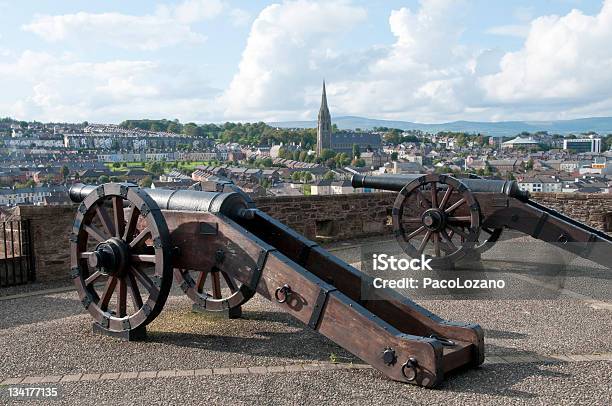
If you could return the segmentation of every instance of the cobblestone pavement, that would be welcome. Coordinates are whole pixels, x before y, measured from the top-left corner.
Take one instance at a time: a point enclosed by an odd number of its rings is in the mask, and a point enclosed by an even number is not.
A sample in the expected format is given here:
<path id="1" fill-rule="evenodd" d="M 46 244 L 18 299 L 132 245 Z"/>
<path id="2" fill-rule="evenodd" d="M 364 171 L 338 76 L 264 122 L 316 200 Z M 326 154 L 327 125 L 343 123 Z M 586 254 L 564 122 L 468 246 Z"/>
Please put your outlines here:
<path id="1" fill-rule="evenodd" d="M 612 398 L 612 312 L 604 294 L 609 279 L 587 271 L 578 281 L 571 281 L 556 299 L 486 300 L 419 300 L 420 304 L 445 318 L 479 323 L 485 330 L 487 359 L 482 367 L 449 376 L 440 389 L 430 390 L 391 381 L 330 341 L 300 324 L 258 295 L 245 305 L 243 319 L 225 320 L 191 312 L 189 300 L 174 289 L 163 312 L 149 327 L 147 341 L 128 343 L 93 334 L 90 320 L 73 291 L 20 292 L 0 299 L 0 404 L 5 404 L 7 386 L 58 386 L 61 398 L 49 404 L 81 404 L 86 397 L 87 403 L 106 404 L 312 404 L 316 403 L 359 404 L 565 404 L 611 405 Z M 356 258 L 351 245 L 336 245 L 335 253 L 350 261 Z"/>

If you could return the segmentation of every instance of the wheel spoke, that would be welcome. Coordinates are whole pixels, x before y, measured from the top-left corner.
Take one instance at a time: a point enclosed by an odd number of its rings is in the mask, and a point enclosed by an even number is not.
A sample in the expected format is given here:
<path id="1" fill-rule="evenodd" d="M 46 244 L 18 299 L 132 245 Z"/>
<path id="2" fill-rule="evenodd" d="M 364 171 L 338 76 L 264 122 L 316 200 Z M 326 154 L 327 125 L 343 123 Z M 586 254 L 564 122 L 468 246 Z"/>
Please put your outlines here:
<path id="1" fill-rule="evenodd" d="M 84 229 L 87 233 L 87 234 L 95 239 L 99 242 L 104 242 L 109 238 L 111 237 L 106 237 L 103 232 L 93 225 L 83 225 Z"/>
<path id="2" fill-rule="evenodd" d="M 137 222 L 139 215 L 139 211 L 134 204 L 130 209 L 129 212 L 126 224 L 125 231 L 123 235 L 123 241 L 130 242 L 132 238 L 136 228 Z"/>
<path id="3" fill-rule="evenodd" d="M 456 202 L 444 211 L 446 212 L 444 213 L 450 214 L 464 203 L 466 202 L 465 198 L 462 198 Z"/>
<path id="4" fill-rule="evenodd" d="M 217 299 L 221 299 L 222 297 L 220 283 L 220 278 L 219 273 L 221 273 L 217 270 L 211 272 L 212 282 L 212 286 L 213 298 Z"/>
<path id="5" fill-rule="evenodd" d="M 87 286 L 91 284 L 104 275 L 101 271 L 96 271 L 86 279 L 85 280 L 85 285 Z"/>
<path id="6" fill-rule="evenodd" d="M 438 191 L 437 187 L 437 183 L 435 181 L 431 183 L 431 203 L 433 208 L 438 208 L 438 200 L 437 195 Z"/>
<path id="7" fill-rule="evenodd" d="M 402 223 L 421 223 L 422 221 L 423 220 L 419 217 L 414 217 L 410 218 L 406 218 L 402 219 Z"/>
<path id="8" fill-rule="evenodd" d="M 118 278 L 118 285 L 117 306 L 117 316 L 121 318 L 126 316 L 127 304 L 127 283 L 126 279 L 122 278 Z"/>
<path id="9" fill-rule="evenodd" d="M 425 226 L 422 226 L 417 229 L 404 238 L 405 241 L 408 241 L 425 230 Z"/>
<path id="10" fill-rule="evenodd" d="M 81 253 L 80 253 L 79 257 L 82 259 L 88 259 L 91 254 L 92 256 L 93 252 L 83 252 Z"/>
<path id="11" fill-rule="evenodd" d="M 454 231 L 452 228 L 448 234 L 449 238 L 452 238 L 453 234 L 454 236 Z"/>
<path id="12" fill-rule="evenodd" d="M 159 291 L 158 288 L 157 288 L 149 277 L 148 275 L 139 269 L 133 266 L 130 267 L 130 268 L 132 272 L 137 279 L 144 287 L 147 291 L 151 294 L 155 293 L 156 295 Z"/>
<path id="13" fill-rule="evenodd" d="M 440 252 L 440 246 L 439 235 L 438 233 L 434 233 L 433 235 L 434 247 L 435 255 L 436 257 L 440 257 L 441 253 Z"/>
<path id="14" fill-rule="evenodd" d="M 221 273 L 225 281 L 231 292 L 232 293 L 236 292 L 238 289 L 237 285 L 233 279 L 227 273 L 223 271 L 221 271 Z"/>
<path id="15" fill-rule="evenodd" d="M 468 236 L 465 232 L 460 229 L 456 227 L 452 226 L 449 225 L 448 227 L 453 233 L 453 234 L 455 233 L 459 235 L 463 238 L 467 238 Z M 449 236 L 450 238 L 450 235 Z"/>
<path id="16" fill-rule="evenodd" d="M 132 254 L 131 257 L 131 261 L 139 263 L 143 262 L 150 263 L 156 263 L 156 256 L 152 254 Z"/>
<path id="17" fill-rule="evenodd" d="M 145 240 L 144 239 L 149 233 L 150 235 L 150 229 L 147 227 L 141 231 L 129 244 L 130 248 L 133 248 L 141 242 Z"/>
<path id="18" fill-rule="evenodd" d="M 133 304 L 136 312 L 144 305 L 143 304 L 140 292 L 137 283 L 135 276 L 131 271 L 127 273 L 128 278 L 129 286 Z"/>
<path id="19" fill-rule="evenodd" d="M 449 217 L 446 219 L 450 222 L 469 222 L 471 221 L 471 217 L 469 216 L 460 216 L 456 217 Z"/>
<path id="20" fill-rule="evenodd" d="M 208 272 L 201 272 L 198 277 L 196 284 L 196 289 L 198 293 L 203 293 L 204 285 L 208 275 Z"/>
<path id="21" fill-rule="evenodd" d="M 124 212 L 123 199 L 119 196 L 114 196 L 112 197 L 114 216 L 115 232 L 115 236 L 119 238 L 123 236 L 125 225 Z"/>
<path id="22" fill-rule="evenodd" d="M 450 237 L 447 233 L 446 230 L 442 230 L 441 232 L 442 236 L 446 241 L 446 242 L 448 245 L 452 250 L 452 251 L 456 251 L 458 249 L 452 241 Z"/>
<path id="23" fill-rule="evenodd" d="M 418 248 L 418 253 L 420 256 L 423 252 L 425 248 L 427 243 L 429 240 L 431 236 L 432 232 L 431 230 L 428 230 L 425 235 Z"/>
<path id="24" fill-rule="evenodd" d="M 108 234 L 112 236 L 115 235 L 115 229 L 112 220 L 109 215 L 107 211 L 104 207 L 97 203 L 96 208 L 96 213 L 103 227 Z"/>
<path id="25" fill-rule="evenodd" d="M 440 203 L 439 208 L 443 210 L 447 203 L 452 193 L 453 187 L 449 185 Z"/>
<path id="26" fill-rule="evenodd" d="M 430 207 L 431 207 L 431 203 L 426 197 L 423 193 L 419 187 L 418 189 L 417 187 L 416 192 L 419 196 L 421 198 L 422 202 L 426 202 L 426 204 Z"/>
<path id="27" fill-rule="evenodd" d="M 115 289 L 117 282 L 117 277 L 111 276 L 107 282 L 104 289 L 102 296 L 100 298 L 99 306 L 102 311 L 107 311 L 109 303 Z"/>

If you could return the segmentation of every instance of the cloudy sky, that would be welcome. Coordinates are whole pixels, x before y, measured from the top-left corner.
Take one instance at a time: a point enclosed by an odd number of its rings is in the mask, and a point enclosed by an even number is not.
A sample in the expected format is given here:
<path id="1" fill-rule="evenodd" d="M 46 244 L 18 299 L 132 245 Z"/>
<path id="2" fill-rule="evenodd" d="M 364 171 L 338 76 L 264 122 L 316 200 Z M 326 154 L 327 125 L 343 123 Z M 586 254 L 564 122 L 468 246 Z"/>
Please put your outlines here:
<path id="1" fill-rule="evenodd" d="M 332 116 L 351 115 L 433 123 L 456 120 L 543 120 L 612 115 L 612 0 L 518 0 L 514 1 L 462 0 L 307 0 L 283 1 L 188 0 L 180 1 L 110 0 L 0 1 L 0 116 L 51 121 L 117 122 L 129 118 L 165 118 L 201 122 L 314 119 L 319 106 L 321 81 L 325 77 Z"/>

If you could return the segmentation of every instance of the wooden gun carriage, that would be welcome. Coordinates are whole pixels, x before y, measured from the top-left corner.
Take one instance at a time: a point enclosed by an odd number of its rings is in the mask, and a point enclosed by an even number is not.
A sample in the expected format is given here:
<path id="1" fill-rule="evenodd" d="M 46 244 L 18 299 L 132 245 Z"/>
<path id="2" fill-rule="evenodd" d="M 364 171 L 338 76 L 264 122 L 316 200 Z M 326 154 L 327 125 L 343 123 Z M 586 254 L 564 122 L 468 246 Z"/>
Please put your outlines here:
<path id="1" fill-rule="evenodd" d="M 439 268 L 452 267 L 463 260 L 473 261 L 479 259 L 481 253 L 492 247 L 499 238 L 504 228 L 513 229 L 549 243 L 606 267 L 612 267 L 612 237 L 603 232 L 568 217 L 529 198 L 529 193 L 520 189 L 516 181 L 492 180 L 473 178 L 458 179 L 447 175 L 427 174 L 408 174 L 402 175 L 368 176 L 354 175 L 351 181 L 353 188 L 368 188 L 398 192 L 392 211 L 393 229 L 399 244 L 409 256 L 416 257 L 424 254 L 432 259 L 431 264 Z"/>
<path id="2" fill-rule="evenodd" d="M 146 337 L 146 327 L 161 311 L 168 296 L 173 278 L 189 298 L 202 308 L 212 311 L 236 309 L 258 293 L 309 327 L 330 339 L 394 380 L 430 387 L 438 385 L 447 373 L 466 367 L 475 367 L 484 361 L 483 331 L 478 325 L 445 321 L 393 290 L 375 289 L 368 296 L 368 300 L 362 299 L 362 286 L 372 286 L 370 277 L 330 254 L 316 244 L 256 208 L 246 195 L 236 192 L 211 192 L 191 190 L 142 189 L 131 184 L 109 183 L 98 186 L 74 185 L 70 191 L 70 198 L 79 204 L 70 238 L 71 252 L 71 273 L 82 303 L 94 320 L 94 331 L 128 340 Z"/>

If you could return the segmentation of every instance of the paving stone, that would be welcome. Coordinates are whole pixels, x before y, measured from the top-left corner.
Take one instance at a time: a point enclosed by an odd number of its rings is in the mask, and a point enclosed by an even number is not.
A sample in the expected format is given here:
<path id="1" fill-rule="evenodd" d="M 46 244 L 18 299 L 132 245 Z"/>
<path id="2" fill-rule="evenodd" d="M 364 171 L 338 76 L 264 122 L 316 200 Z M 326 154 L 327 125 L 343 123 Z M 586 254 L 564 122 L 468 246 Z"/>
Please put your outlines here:
<path id="1" fill-rule="evenodd" d="M 176 371 L 174 370 L 163 370 L 165 371 L 160 371 L 157 373 L 157 377 L 172 377 L 176 376 Z"/>
<path id="2" fill-rule="evenodd" d="M 9 378 L 2 381 L 2 385 L 11 385 L 20 383 L 24 378 L 23 377 L 20 377 L 16 378 Z"/>
<path id="3" fill-rule="evenodd" d="M 61 380 L 60 382 L 72 382 L 79 381 L 82 376 L 82 374 L 72 374 L 68 375 L 64 375 Z"/>
<path id="4" fill-rule="evenodd" d="M 101 374 L 84 374 L 80 379 L 80 381 L 92 381 L 99 380 Z"/>
<path id="5" fill-rule="evenodd" d="M 22 384 L 30 384 L 39 383 L 43 377 L 41 376 L 31 376 L 23 379 Z"/>
<path id="6" fill-rule="evenodd" d="M 248 370 L 251 373 L 262 374 L 267 372 L 267 367 L 249 367 Z"/>
<path id="7" fill-rule="evenodd" d="M 120 375 L 120 373 L 105 373 L 101 375 L 100 379 L 104 380 L 108 380 L 119 379 Z"/>
<path id="8" fill-rule="evenodd" d="M 231 374 L 231 372 L 230 368 L 214 368 L 213 370 L 213 374 L 218 375 L 226 375 Z"/>
<path id="9" fill-rule="evenodd" d="M 284 372 L 286 372 L 286 370 L 284 366 L 269 366 L 268 368 L 267 366 L 267 371 L 271 373 Z"/>
<path id="10" fill-rule="evenodd" d="M 289 366 L 285 366 L 286 371 L 289 372 L 300 372 L 304 371 L 304 367 L 303 369 L 302 365 L 287 365 Z"/>
<path id="11" fill-rule="evenodd" d="M 50 375 L 48 376 L 44 376 L 40 381 L 40 383 L 55 383 L 59 382 L 62 378 L 62 376 L 60 375 Z"/>
<path id="12" fill-rule="evenodd" d="M 176 377 L 185 376 L 193 376 L 194 374 L 194 370 L 180 370 L 176 371 Z"/>
<path id="13" fill-rule="evenodd" d="M 134 379 L 140 376 L 138 372 L 123 372 L 122 374 L 121 372 L 119 379 Z"/>
<path id="14" fill-rule="evenodd" d="M 194 370 L 194 375 L 197 376 L 212 375 L 213 373 L 212 369 L 206 368 L 202 369 L 198 369 Z"/>
<path id="15" fill-rule="evenodd" d="M 244 367 L 241 367 L 237 368 L 230 368 L 231 373 L 234 374 L 248 374 L 249 372 L 248 368 Z"/>
<path id="16" fill-rule="evenodd" d="M 136 373 L 138 378 L 156 378 L 158 373 L 157 371 L 143 371 Z"/>

